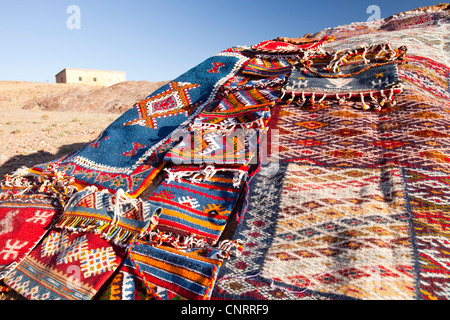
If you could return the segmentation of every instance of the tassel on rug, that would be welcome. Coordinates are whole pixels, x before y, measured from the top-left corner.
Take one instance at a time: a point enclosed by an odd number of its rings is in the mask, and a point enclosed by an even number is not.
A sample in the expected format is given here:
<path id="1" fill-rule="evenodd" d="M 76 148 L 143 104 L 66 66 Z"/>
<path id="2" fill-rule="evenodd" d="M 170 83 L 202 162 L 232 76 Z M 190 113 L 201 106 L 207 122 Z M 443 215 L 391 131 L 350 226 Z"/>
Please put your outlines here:
<path id="1" fill-rule="evenodd" d="M 99 234 L 105 239 L 111 241 L 117 245 L 126 247 L 131 240 L 137 237 L 141 237 L 152 230 L 158 223 L 158 219 L 161 209 L 147 202 L 130 197 L 120 188 L 115 195 L 106 190 L 98 191 L 96 186 L 92 186 L 86 188 L 74 195 L 66 206 L 62 215 L 54 227 L 68 230 L 72 232 L 93 232 Z"/>
<path id="2" fill-rule="evenodd" d="M 284 101 L 288 104 L 294 103 L 300 105 L 307 104 L 318 107 L 322 107 L 328 102 L 337 102 L 343 105 L 351 100 L 359 101 L 363 110 L 370 110 L 372 105 L 374 110 L 380 111 L 387 106 L 392 107 L 396 105 L 394 95 L 403 92 L 403 85 L 399 79 L 397 65 L 405 62 L 407 48 L 402 46 L 394 50 L 389 43 L 362 45 L 353 50 L 349 49 L 318 55 L 312 55 L 305 53 L 294 66 L 288 80 L 281 90 L 280 101 Z"/>

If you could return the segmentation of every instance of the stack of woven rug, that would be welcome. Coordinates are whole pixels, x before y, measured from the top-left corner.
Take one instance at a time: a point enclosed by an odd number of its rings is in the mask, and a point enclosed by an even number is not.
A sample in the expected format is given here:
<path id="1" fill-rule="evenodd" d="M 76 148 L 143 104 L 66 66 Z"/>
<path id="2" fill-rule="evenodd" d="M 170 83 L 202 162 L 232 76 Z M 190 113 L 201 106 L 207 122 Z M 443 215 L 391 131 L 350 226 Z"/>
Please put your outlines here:
<path id="1" fill-rule="evenodd" d="M 126 112 L 101 133 L 98 138 L 77 151 L 57 160 L 18 170 L 4 177 L 0 199 L 0 278 L 3 291 L 13 291 L 28 299 L 107 299 L 112 300 L 237 299 L 450 299 L 450 202 L 450 93 L 449 72 L 450 20 L 448 4 L 407 12 L 385 19 L 332 28 L 298 38 L 277 38 L 246 47 L 233 47 L 218 53 L 153 93 Z"/>

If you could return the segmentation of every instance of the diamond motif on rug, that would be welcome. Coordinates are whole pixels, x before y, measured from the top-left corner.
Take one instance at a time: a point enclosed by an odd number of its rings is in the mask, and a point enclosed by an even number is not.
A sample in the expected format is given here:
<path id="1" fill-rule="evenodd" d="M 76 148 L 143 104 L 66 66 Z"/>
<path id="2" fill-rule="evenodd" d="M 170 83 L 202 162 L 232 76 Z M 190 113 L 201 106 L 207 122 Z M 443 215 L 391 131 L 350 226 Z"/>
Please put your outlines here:
<path id="1" fill-rule="evenodd" d="M 327 125 L 326 123 L 323 123 L 315 121 L 309 121 L 307 122 L 301 122 L 295 123 L 296 125 L 304 127 L 310 129 L 317 129 Z"/>
<path id="2" fill-rule="evenodd" d="M 58 300 L 62 299 L 75 300 L 91 300 L 98 291 L 121 263 L 125 250 L 110 244 L 98 234 L 92 233 L 72 233 L 65 231 L 51 230 L 47 237 L 19 264 L 13 272 L 5 278 L 4 282 L 20 294 L 31 300 Z"/>
<path id="3" fill-rule="evenodd" d="M 319 110 L 306 110 L 297 106 L 285 106 L 280 109 L 277 127 L 280 139 L 280 156 L 282 160 L 296 160 L 306 164 L 332 166 L 361 167 L 383 166 L 389 163 L 394 165 L 405 166 L 419 166 L 431 168 L 439 167 L 450 169 L 450 155 L 447 151 L 450 146 L 450 137 L 446 120 L 446 112 L 440 107 L 435 106 L 431 103 L 411 100 L 410 94 L 405 93 L 398 96 L 396 108 L 386 112 L 389 116 L 374 112 L 363 112 L 352 109 L 347 105 L 331 104 L 328 108 Z M 410 114 L 417 115 L 411 118 Z"/>
<path id="4" fill-rule="evenodd" d="M 175 113 L 184 112 L 183 108 L 189 107 L 192 102 L 188 92 L 190 90 L 199 87 L 199 85 L 185 82 L 177 82 L 173 81 L 168 84 L 170 88 L 166 91 L 139 102 L 135 107 L 138 113 L 138 118 L 124 123 L 123 126 L 127 126 L 136 125 L 155 129 L 157 128 L 156 119 L 162 115 L 169 116 Z"/>

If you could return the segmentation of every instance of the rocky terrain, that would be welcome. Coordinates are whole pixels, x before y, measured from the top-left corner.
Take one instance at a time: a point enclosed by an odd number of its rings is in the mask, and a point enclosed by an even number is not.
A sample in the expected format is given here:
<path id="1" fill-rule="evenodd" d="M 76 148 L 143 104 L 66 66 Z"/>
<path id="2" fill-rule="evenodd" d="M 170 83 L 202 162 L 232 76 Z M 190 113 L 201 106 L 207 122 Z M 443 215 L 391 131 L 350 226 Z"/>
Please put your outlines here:
<path id="1" fill-rule="evenodd" d="M 163 81 L 159 82 L 135 81 L 126 81 L 107 87 L 80 86 L 72 87 L 68 91 L 60 93 L 43 96 L 39 98 L 31 99 L 24 103 L 24 109 L 32 109 L 37 108 L 42 110 L 55 111 L 74 111 L 112 113 L 122 113 L 137 102 L 140 101 L 167 82 Z"/>

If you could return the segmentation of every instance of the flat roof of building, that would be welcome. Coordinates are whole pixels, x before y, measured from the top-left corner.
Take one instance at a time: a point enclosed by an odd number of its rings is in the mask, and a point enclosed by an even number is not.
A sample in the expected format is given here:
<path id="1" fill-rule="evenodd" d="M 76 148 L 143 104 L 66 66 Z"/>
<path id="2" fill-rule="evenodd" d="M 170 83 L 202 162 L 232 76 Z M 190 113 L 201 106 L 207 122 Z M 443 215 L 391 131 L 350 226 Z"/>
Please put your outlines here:
<path id="1" fill-rule="evenodd" d="M 64 68 L 64 69 L 57 73 L 55 76 L 59 75 L 61 73 L 66 70 L 75 70 L 92 71 L 102 72 L 119 73 L 126 73 L 125 71 L 121 71 L 105 70 L 90 69 L 74 68 Z"/>

